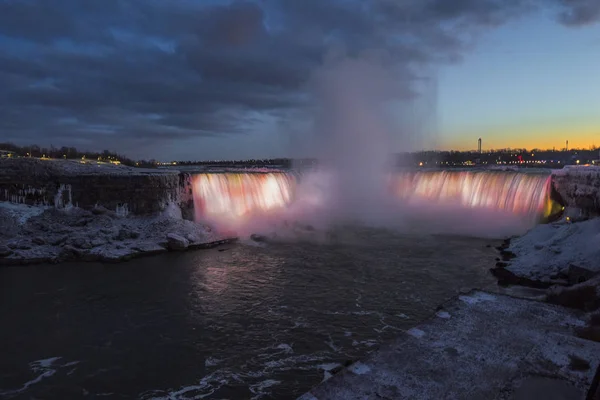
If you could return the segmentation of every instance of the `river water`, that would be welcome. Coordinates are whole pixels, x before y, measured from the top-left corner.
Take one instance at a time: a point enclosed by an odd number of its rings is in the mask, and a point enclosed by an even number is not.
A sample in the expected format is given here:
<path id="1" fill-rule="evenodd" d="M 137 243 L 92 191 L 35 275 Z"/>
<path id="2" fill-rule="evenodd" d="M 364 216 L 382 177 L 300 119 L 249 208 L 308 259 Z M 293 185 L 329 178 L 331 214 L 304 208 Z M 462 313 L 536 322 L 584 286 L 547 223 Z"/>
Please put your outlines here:
<path id="1" fill-rule="evenodd" d="M 407 235 L 380 229 L 355 229 L 332 242 L 242 243 L 206 250 L 144 258 L 121 264 L 81 263 L 2 268 L 0 274 L 0 397 L 21 399 L 124 398 L 293 399 L 317 384 L 336 366 L 361 357 L 434 313 L 437 306 L 465 289 L 489 287 L 495 283 L 488 271 L 495 264 L 496 241 L 455 236 Z"/>

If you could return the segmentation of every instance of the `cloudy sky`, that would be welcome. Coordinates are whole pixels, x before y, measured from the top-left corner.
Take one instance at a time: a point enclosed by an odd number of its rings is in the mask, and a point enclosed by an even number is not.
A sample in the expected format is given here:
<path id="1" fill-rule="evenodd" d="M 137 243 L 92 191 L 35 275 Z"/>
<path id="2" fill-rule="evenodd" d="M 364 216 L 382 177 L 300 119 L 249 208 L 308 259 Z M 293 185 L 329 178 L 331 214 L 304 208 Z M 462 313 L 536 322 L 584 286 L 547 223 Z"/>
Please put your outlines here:
<path id="1" fill-rule="evenodd" d="M 474 149 L 478 137 L 484 137 L 484 147 L 561 147 L 567 137 L 573 147 L 600 144 L 600 0 L 303 0 L 223 1 L 211 0 L 0 0 L 0 141 L 118 151 L 137 158 L 178 159 L 211 159 L 286 156 L 293 153 L 299 130 L 315 104 L 310 82 L 333 52 L 351 59 L 377 53 L 379 62 L 395 73 L 406 89 L 395 94 L 419 105 L 421 128 L 435 132 L 423 147 Z M 409 106 L 399 117 L 411 118 Z M 418 82 L 431 82 L 420 92 Z"/>

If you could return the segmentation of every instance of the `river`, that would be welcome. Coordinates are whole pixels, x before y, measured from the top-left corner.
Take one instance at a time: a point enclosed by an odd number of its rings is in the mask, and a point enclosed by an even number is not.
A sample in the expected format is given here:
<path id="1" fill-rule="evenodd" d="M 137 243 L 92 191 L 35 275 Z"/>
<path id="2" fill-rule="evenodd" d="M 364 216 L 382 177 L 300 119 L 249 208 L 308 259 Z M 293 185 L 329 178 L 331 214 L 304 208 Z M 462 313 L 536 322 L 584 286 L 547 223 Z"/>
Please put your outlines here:
<path id="1" fill-rule="evenodd" d="M 118 264 L 86 263 L 0 268 L 0 397 L 17 399 L 126 398 L 293 399 L 323 380 L 328 370 L 362 356 L 433 314 L 437 306 L 465 289 L 490 287 L 496 283 L 487 270 L 495 264 L 497 241 L 456 236 L 408 235 L 382 229 L 355 229 L 331 243 L 298 242 L 264 243 L 238 243 L 209 250 L 161 255 Z"/>

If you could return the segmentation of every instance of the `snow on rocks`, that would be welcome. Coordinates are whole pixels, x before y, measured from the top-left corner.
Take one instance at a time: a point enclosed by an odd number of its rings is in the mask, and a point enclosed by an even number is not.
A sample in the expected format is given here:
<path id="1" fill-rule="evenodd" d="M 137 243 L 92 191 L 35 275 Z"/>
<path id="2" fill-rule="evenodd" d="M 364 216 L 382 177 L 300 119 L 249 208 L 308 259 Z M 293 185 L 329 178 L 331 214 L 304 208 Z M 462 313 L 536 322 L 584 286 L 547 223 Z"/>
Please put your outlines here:
<path id="1" fill-rule="evenodd" d="M 520 299 L 510 296 L 475 291 L 464 296 L 474 299 L 495 299 L 491 301 L 465 302 L 457 298 L 443 306 L 453 317 L 449 319 L 431 318 L 414 327 L 425 335 L 401 335 L 311 390 L 300 399 L 348 400 L 353 399 L 446 399 L 508 399 L 553 398 L 556 388 L 545 381 L 535 385 L 533 395 L 522 395 L 522 386 L 532 378 L 546 377 L 549 382 L 562 382 L 575 392 L 575 396 L 554 398 L 584 398 L 594 381 L 594 374 L 600 363 L 600 343 L 583 339 L 583 328 L 587 339 L 593 334 L 580 312 L 544 303 Z"/>
<path id="2" fill-rule="evenodd" d="M 7 202 L 0 202 L 0 208 L 1 210 L 0 215 L 4 215 L 7 220 L 11 217 L 15 218 L 18 224 L 23 224 L 30 218 L 36 216 L 40 214 L 44 211 L 45 207 L 33 206 L 28 205 L 24 204 L 18 204 Z M 5 227 L 4 221 L 0 219 L 2 227 Z"/>
<path id="3" fill-rule="evenodd" d="M 70 260 L 99 261 L 120 261 L 143 255 L 161 253 L 166 251 L 208 247 L 232 240 L 220 237 L 204 225 L 182 219 L 176 205 L 169 205 L 164 213 L 151 216 L 119 216 L 116 212 L 107 210 L 100 207 L 91 211 L 73 207 L 69 209 L 58 209 L 43 207 L 33 207 L 21 205 L 17 207 L 0 202 L 0 220 L 3 228 L 0 232 L 0 264 L 25 264 L 41 262 L 58 262 Z"/>
<path id="4" fill-rule="evenodd" d="M 585 166 L 566 166 L 562 169 L 553 171 L 552 176 L 553 185 L 564 201 L 566 206 L 578 209 L 583 215 L 596 215 L 600 214 L 600 166 Z"/>
<path id="5" fill-rule="evenodd" d="M 587 279 L 600 272 L 600 217 L 576 223 L 564 222 L 540 225 L 531 230 L 523 236 L 512 240 L 507 250 L 516 256 L 506 265 L 506 270 L 518 276 L 534 280 L 547 281 L 559 278 L 569 280 L 580 277 Z"/>
<path id="6" fill-rule="evenodd" d="M 93 160 L 77 160 L 47 159 L 43 160 L 35 158 L 4 158 L 0 160 L 1 167 L 4 171 L 15 170 L 22 175 L 34 175 L 42 177 L 52 176 L 81 175 L 125 175 L 129 176 L 136 175 L 155 175 L 178 174 L 178 170 L 160 169 L 149 169 L 126 166 L 121 164 L 117 165 L 105 162 L 100 162 Z"/>
<path id="7" fill-rule="evenodd" d="M 175 233 L 168 233 L 167 235 L 168 245 L 169 249 L 174 250 L 183 250 L 187 249 L 189 245 L 189 240 Z"/>

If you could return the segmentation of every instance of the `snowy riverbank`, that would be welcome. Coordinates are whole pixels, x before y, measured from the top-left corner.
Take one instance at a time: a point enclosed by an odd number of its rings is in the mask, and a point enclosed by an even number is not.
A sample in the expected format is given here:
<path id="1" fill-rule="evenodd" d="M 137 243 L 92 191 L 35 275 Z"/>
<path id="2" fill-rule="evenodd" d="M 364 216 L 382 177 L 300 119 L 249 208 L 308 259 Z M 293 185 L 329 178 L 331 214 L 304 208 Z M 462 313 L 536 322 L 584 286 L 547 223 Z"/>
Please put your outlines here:
<path id="1" fill-rule="evenodd" d="M 374 398 L 438 398 L 447 397 L 512 399 L 540 397 L 600 399 L 600 217 L 574 223 L 565 218 L 561 222 L 539 225 L 520 237 L 505 241 L 500 248 L 502 257 L 492 271 L 506 289 L 499 288 L 499 293 L 476 291 L 464 294 L 441 306 L 431 318 L 400 334 L 397 340 L 372 352 L 368 356 L 333 375 L 297 400 L 320 400 Z"/>
<path id="2" fill-rule="evenodd" d="M 549 224 L 538 225 L 523 236 L 513 239 L 505 251 L 510 256 L 505 269 L 518 276 L 536 281 L 547 282 L 558 279 L 569 280 L 569 276 L 576 271 L 586 279 L 600 272 L 600 217 L 578 222 L 570 222 L 566 220 Z M 571 281 L 569 283 L 579 283 Z"/>
<path id="3" fill-rule="evenodd" d="M 103 261 L 120 261 L 139 256 L 164 252 L 208 247 L 230 240 L 219 236 L 206 226 L 182 219 L 180 209 L 175 205 L 171 205 L 162 213 L 152 216 L 127 216 L 99 207 L 89 211 L 74 207 L 61 209 L 0 202 L 0 264 L 8 265 L 66 261 L 70 260 Z"/>
<path id="4" fill-rule="evenodd" d="M 519 297 L 519 291 L 512 290 L 522 286 L 539 289 L 533 297 L 527 297 L 588 312 L 587 325 L 581 328 L 577 334 L 583 338 L 600 342 L 600 217 L 573 223 L 566 219 L 559 222 L 537 226 L 524 235 L 506 242 L 501 251 L 503 261 L 499 261 L 492 272 L 498 279 L 501 286 L 509 286 L 508 290 Z"/>

